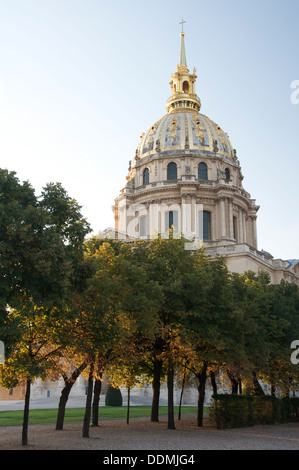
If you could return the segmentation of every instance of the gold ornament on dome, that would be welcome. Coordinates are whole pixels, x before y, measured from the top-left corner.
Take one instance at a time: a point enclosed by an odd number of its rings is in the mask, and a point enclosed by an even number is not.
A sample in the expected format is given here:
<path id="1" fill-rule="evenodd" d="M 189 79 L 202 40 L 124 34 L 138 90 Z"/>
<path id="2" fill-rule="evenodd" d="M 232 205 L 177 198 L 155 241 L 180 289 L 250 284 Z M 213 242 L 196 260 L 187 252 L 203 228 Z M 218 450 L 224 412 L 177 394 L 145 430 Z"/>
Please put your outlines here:
<path id="1" fill-rule="evenodd" d="M 147 146 L 153 142 L 153 137 L 155 133 L 157 128 L 156 124 L 154 124 L 151 128 L 148 135 L 146 142 L 146 146 Z"/>
<path id="2" fill-rule="evenodd" d="M 169 126 L 169 137 L 173 142 L 177 137 L 177 129 L 179 126 L 179 125 L 176 118 L 173 118 Z"/>
<path id="3" fill-rule="evenodd" d="M 193 121 L 195 136 L 200 139 L 206 138 L 205 137 L 205 133 L 203 132 L 204 128 L 204 126 L 198 118 L 194 119 L 193 120 Z"/>
<path id="4" fill-rule="evenodd" d="M 225 136 L 225 134 L 223 130 L 216 124 L 215 125 L 216 131 L 221 138 L 224 138 Z"/>
<path id="5" fill-rule="evenodd" d="M 227 145 L 227 143 L 225 139 L 223 138 L 221 138 L 220 141 L 223 147 L 226 147 Z"/>

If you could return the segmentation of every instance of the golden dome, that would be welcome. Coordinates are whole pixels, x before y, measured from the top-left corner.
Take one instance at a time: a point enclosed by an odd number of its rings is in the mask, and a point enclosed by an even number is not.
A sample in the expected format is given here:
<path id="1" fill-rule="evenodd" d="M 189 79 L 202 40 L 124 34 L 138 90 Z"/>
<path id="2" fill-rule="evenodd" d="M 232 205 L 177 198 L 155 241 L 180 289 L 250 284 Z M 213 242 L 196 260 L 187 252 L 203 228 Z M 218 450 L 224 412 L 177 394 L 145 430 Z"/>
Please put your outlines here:
<path id="1" fill-rule="evenodd" d="M 212 156 L 216 155 L 234 160 L 236 158 L 228 136 L 218 125 L 206 116 L 195 111 L 184 108 L 181 111 L 177 110 L 164 116 L 154 124 L 147 132 L 142 135 L 137 151 L 137 157 L 142 158 L 157 153 L 166 152 L 170 152 L 174 155 L 185 154 L 188 149 L 190 154 Z"/>
<path id="2" fill-rule="evenodd" d="M 175 73 L 171 75 L 171 95 L 166 104 L 168 114 L 164 116 L 154 124 L 151 127 L 146 133 L 142 134 L 140 142 L 136 152 L 136 158 L 139 159 L 156 153 L 171 152 L 173 156 L 189 153 L 192 154 L 211 157 L 215 156 L 224 157 L 234 161 L 236 160 L 235 153 L 231 145 L 228 135 L 214 122 L 204 115 L 199 113 L 201 106 L 201 102 L 195 91 L 196 75 L 196 70 L 194 67 L 192 75 L 189 71 L 187 65 L 184 40 L 185 33 L 182 30 L 181 37 L 181 41 L 180 62 L 177 66 Z"/>

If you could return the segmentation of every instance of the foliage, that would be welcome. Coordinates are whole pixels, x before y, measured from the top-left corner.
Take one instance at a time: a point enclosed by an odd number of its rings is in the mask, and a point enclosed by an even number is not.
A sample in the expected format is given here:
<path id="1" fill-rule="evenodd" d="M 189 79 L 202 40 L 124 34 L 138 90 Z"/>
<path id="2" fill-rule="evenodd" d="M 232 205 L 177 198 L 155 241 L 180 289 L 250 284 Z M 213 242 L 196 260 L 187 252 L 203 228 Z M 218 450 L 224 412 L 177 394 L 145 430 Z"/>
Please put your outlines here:
<path id="1" fill-rule="evenodd" d="M 299 421 L 299 398 L 285 398 L 281 399 L 269 396 L 255 396 L 253 397 L 246 395 L 223 394 L 214 396 L 209 410 L 209 419 L 216 424 L 217 429 L 223 429 L 250 426 L 257 424 L 273 424 L 296 421 Z"/>
<path id="2" fill-rule="evenodd" d="M 283 281 L 278 285 L 272 285 L 268 274 L 263 272 L 229 273 L 222 257 L 210 259 L 203 250 L 185 250 L 185 240 L 174 238 L 171 229 L 167 240 L 159 236 L 153 240 L 130 243 L 118 240 L 84 239 L 90 230 L 77 202 L 69 196 L 59 183 L 49 183 L 38 198 L 28 182 L 20 183 L 14 172 L 0 169 L 0 338 L 5 343 L 6 361 L 0 368 L 0 382 L 10 388 L 21 382 L 31 383 L 35 378 L 68 377 L 75 367 L 86 368 L 91 389 L 94 381 L 109 373 L 112 385 L 130 388 L 145 380 L 152 384 L 154 392 L 155 420 L 158 416 L 160 384 L 167 377 L 169 396 L 169 411 L 173 410 L 173 377 L 182 375 L 183 368 L 194 375 L 198 391 L 198 424 L 202 413 L 206 381 L 209 373 L 227 375 L 234 392 L 247 390 L 247 396 L 217 399 L 214 405 L 215 416 L 226 426 L 247 425 L 253 419 L 257 422 L 272 422 L 288 419 L 298 412 L 288 400 L 289 391 L 298 388 L 299 368 L 290 362 L 290 343 L 299 337 L 299 287 Z M 264 399 L 259 380 L 270 383 L 272 396 L 279 390 L 283 400 Z"/>
<path id="3" fill-rule="evenodd" d="M 115 388 L 111 385 L 109 385 L 106 394 L 105 401 L 105 405 L 108 406 L 122 406 L 122 396 L 121 392 L 119 388 Z"/>
<path id="4" fill-rule="evenodd" d="M 224 394 L 214 396 L 209 409 L 209 419 L 216 423 L 217 429 L 223 429 L 239 427 L 244 427 L 253 425 L 252 398 L 245 395 Z"/>

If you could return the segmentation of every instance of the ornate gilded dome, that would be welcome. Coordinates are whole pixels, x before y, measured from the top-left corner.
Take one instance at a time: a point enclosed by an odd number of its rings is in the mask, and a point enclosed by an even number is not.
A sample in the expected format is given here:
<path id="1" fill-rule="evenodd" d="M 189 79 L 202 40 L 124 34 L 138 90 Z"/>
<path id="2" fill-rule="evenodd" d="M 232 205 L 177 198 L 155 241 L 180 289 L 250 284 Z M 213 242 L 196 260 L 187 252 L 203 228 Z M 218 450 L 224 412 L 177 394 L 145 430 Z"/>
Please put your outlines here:
<path id="1" fill-rule="evenodd" d="M 204 156 L 217 156 L 227 158 L 235 162 L 236 157 L 228 136 L 216 123 L 204 115 L 199 113 L 201 106 L 201 102 L 195 91 L 196 73 L 195 67 L 191 75 L 187 66 L 184 39 L 185 33 L 181 31 L 181 41 L 180 62 L 177 66 L 175 73 L 171 75 L 171 94 L 166 103 L 168 114 L 164 116 L 154 124 L 151 127 L 147 132 L 142 134 L 140 143 L 136 151 L 136 158 L 141 159 L 152 154 L 164 152 L 172 152 L 174 156 L 180 154 L 181 152 Z"/>
<path id="2" fill-rule="evenodd" d="M 167 114 L 157 121 L 142 135 L 133 160 L 129 160 L 129 165 L 126 184 L 115 201 L 115 227 L 122 235 L 132 237 L 149 237 L 156 234 L 168 234 L 168 230 L 173 227 L 186 238 L 203 240 L 206 247 L 213 248 L 220 246 L 248 243 L 250 247 L 257 248 L 256 215 L 258 208 L 254 200 L 245 190 L 242 183 L 243 177 L 240 165 L 227 133 L 217 124 L 201 112 L 201 102 L 196 93 L 195 86 L 197 77 L 195 67 L 191 74 L 187 66 L 183 32 L 182 30 L 180 60 L 170 80 L 171 96 L 166 102 Z"/>
<path id="3" fill-rule="evenodd" d="M 235 160 L 235 155 L 228 136 L 216 123 L 204 115 L 199 113 L 194 110 L 188 110 L 188 100 L 185 109 L 180 110 L 178 109 L 164 116 L 154 124 L 147 132 L 142 135 L 137 151 L 138 157 L 141 158 L 155 153 L 181 151 L 185 152 L 189 149 L 191 154 L 205 154 L 216 153 L 220 156 Z"/>

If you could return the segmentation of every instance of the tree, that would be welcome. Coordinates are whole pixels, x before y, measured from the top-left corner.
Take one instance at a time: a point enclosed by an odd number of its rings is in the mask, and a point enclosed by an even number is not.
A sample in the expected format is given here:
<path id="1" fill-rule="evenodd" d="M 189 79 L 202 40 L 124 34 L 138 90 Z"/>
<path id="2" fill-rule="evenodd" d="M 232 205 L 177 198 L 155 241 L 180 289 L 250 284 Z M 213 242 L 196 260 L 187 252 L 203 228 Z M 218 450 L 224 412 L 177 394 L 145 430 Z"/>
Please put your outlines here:
<path id="1" fill-rule="evenodd" d="M 89 367 L 88 385 L 85 414 L 82 432 L 84 437 L 89 437 L 89 429 L 91 412 L 93 385 L 96 377 L 100 379 L 101 375 L 107 366 L 107 362 L 115 346 L 120 339 L 123 329 L 121 319 L 118 308 L 119 298 L 122 289 L 120 279 L 118 275 L 117 255 L 111 243 L 105 242 L 95 248 L 94 240 L 92 240 L 90 249 L 89 242 L 86 242 L 85 261 L 94 265 L 86 282 L 86 287 L 82 290 L 74 291 L 72 297 L 72 305 L 73 319 L 71 332 L 76 342 L 76 352 L 85 356 Z"/>
<path id="2" fill-rule="evenodd" d="M 135 349 L 131 346 L 126 347 L 126 354 L 124 355 L 117 356 L 115 361 L 110 364 L 108 371 L 110 387 L 114 389 L 118 390 L 124 386 L 127 390 L 127 424 L 129 424 L 130 412 L 130 393 L 131 389 L 135 386 L 142 385 L 144 382 L 144 377 L 140 373 L 140 364 L 138 359 L 130 349 Z M 107 401 L 109 389 L 108 388 L 106 396 L 106 403 L 109 403 Z"/>
<path id="3" fill-rule="evenodd" d="M 228 271 L 223 259 L 219 258 L 212 260 L 207 257 L 202 257 L 193 273 L 189 286 L 188 294 L 188 313 L 184 322 L 183 337 L 183 341 L 185 345 L 186 367 L 193 372 L 198 382 L 198 393 L 197 426 L 202 426 L 203 422 L 203 410 L 207 375 L 210 368 L 223 361 L 223 353 L 224 347 L 229 331 L 228 326 L 228 322 L 230 314 L 231 303 L 227 295 L 228 289 Z"/>
<path id="4" fill-rule="evenodd" d="M 67 311 L 65 305 L 71 285 L 77 282 L 76 272 L 83 255 L 83 240 L 90 229 L 86 221 L 82 216 L 78 204 L 70 198 L 60 184 L 50 184 L 45 187 L 40 198 L 36 197 L 34 191 L 28 183 L 21 184 L 12 171 L 0 170 L 1 241 L 0 245 L 1 265 L 0 271 L 2 286 L 0 295 L 2 307 L 1 326 L 1 337 L 6 341 L 7 363 L 3 371 L 5 382 L 12 371 L 20 370 L 19 378 L 25 377 L 27 388 L 24 412 L 23 444 L 27 443 L 30 385 L 37 373 L 46 370 L 45 358 L 49 358 L 61 347 L 54 344 L 53 335 L 59 327 L 62 311 L 64 318 Z M 51 351 L 45 351 L 45 340 L 43 336 L 45 330 L 49 332 L 48 337 L 54 348 L 47 344 Z M 42 350 L 45 357 L 40 357 Z"/>
<path id="5" fill-rule="evenodd" d="M 168 429 L 175 429 L 173 406 L 173 395 L 175 364 L 179 352 L 183 346 L 182 340 L 182 336 L 186 330 L 186 321 L 189 315 L 194 309 L 194 304 L 195 300 L 198 305 L 204 300 L 208 283 L 207 258 L 202 250 L 195 251 L 185 250 L 185 241 L 182 239 L 176 239 L 172 237 L 172 232 L 170 232 L 170 238 L 166 239 L 158 238 L 149 244 L 148 255 L 149 262 L 148 266 L 149 278 L 155 280 L 159 285 L 162 291 L 162 301 L 159 306 L 158 313 L 158 323 L 160 335 L 160 341 L 164 342 L 165 348 L 165 352 L 164 357 L 167 363 L 168 410 Z"/>
<path id="6" fill-rule="evenodd" d="M 6 320 L 5 326 L 9 330 L 11 325 L 14 332 L 13 345 L 10 350 L 5 364 L 2 368 L 1 375 L 1 384 L 8 388 L 13 388 L 19 383 L 25 383 L 26 387 L 23 424 L 22 437 L 22 444 L 27 446 L 28 440 L 28 423 L 29 413 L 30 391 L 32 382 L 37 378 L 46 378 L 50 371 L 53 370 L 52 359 L 60 354 L 60 346 L 55 343 L 55 332 L 59 325 L 59 321 L 55 312 L 49 312 L 40 307 L 37 307 L 29 298 L 23 298 L 22 307 L 18 310 L 10 310 L 9 314 Z M 14 334 L 17 326 L 18 333 Z"/>
<path id="7" fill-rule="evenodd" d="M 269 345 L 269 353 L 267 356 L 267 364 L 261 371 L 262 377 L 271 384 L 271 394 L 275 397 L 275 391 L 279 388 L 284 395 L 288 396 L 290 387 L 296 388 L 298 385 L 299 377 L 298 366 L 293 365 L 290 360 L 290 346 L 293 340 L 299 337 L 299 289 L 296 284 L 287 282 L 283 280 L 277 285 L 268 286 L 272 294 L 272 298 L 266 332 Z"/>
<path id="8" fill-rule="evenodd" d="M 163 327 L 160 323 L 158 311 L 163 300 L 162 287 L 156 279 L 150 276 L 150 265 L 152 261 L 149 258 L 149 243 L 140 240 L 133 245 L 123 244 L 120 251 L 120 261 L 119 265 L 121 270 L 122 286 L 123 287 L 121 299 L 120 308 L 123 314 L 123 321 L 127 331 L 130 344 L 129 351 L 133 354 L 133 359 L 138 358 L 140 367 L 143 374 L 147 376 L 149 380 L 153 379 L 153 398 L 151 418 L 152 421 L 158 421 L 158 412 L 160 388 L 160 383 L 164 359 L 163 354 L 166 343 L 162 331 Z"/>
<path id="9" fill-rule="evenodd" d="M 32 250 L 35 245 L 39 245 L 40 233 L 43 227 L 37 207 L 37 200 L 33 189 L 28 182 L 20 183 L 15 172 L 9 172 L 0 168 L 0 282 L 0 294 L 1 322 L 4 322 L 8 313 L 7 305 L 11 303 L 12 299 L 19 290 L 29 288 L 36 272 L 32 271 L 33 264 L 32 261 Z"/>
<path id="10" fill-rule="evenodd" d="M 232 383 L 232 391 L 237 394 L 242 378 L 247 384 L 247 388 L 252 390 L 252 393 L 258 394 L 263 393 L 258 380 L 259 372 L 266 367 L 270 344 L 267 337 L 267 330 L 269 329 L 270 319 L 269 313 L 272 301 L 272 296 L 270 288 L 270 280 L 268 274 L 263 272 L 256 274 L 250 271 L 243 274 L 232 274 L 230 279 L 229 292 L 233 302 L 232 313 L 232 323 L 227 323 L 231 331 L 229 339 L 225 347 L 224 356 L 228 374 Z"/>
<path id="11" fill-rule="evenodd" d="M 58 407 L 58 410 L 56 422 L 56 430 L 62 430 L 64 422 L 65 412 L 66 405 L 72 388 L 78 378 L 87 367 L 87 363 L 86 359 L 82 359 L 82 362 L 76 367 L 72 366 L 70 372 L 68 367 L 57 367 L 64 381 L 64 388 L 62 389 Z"/>

